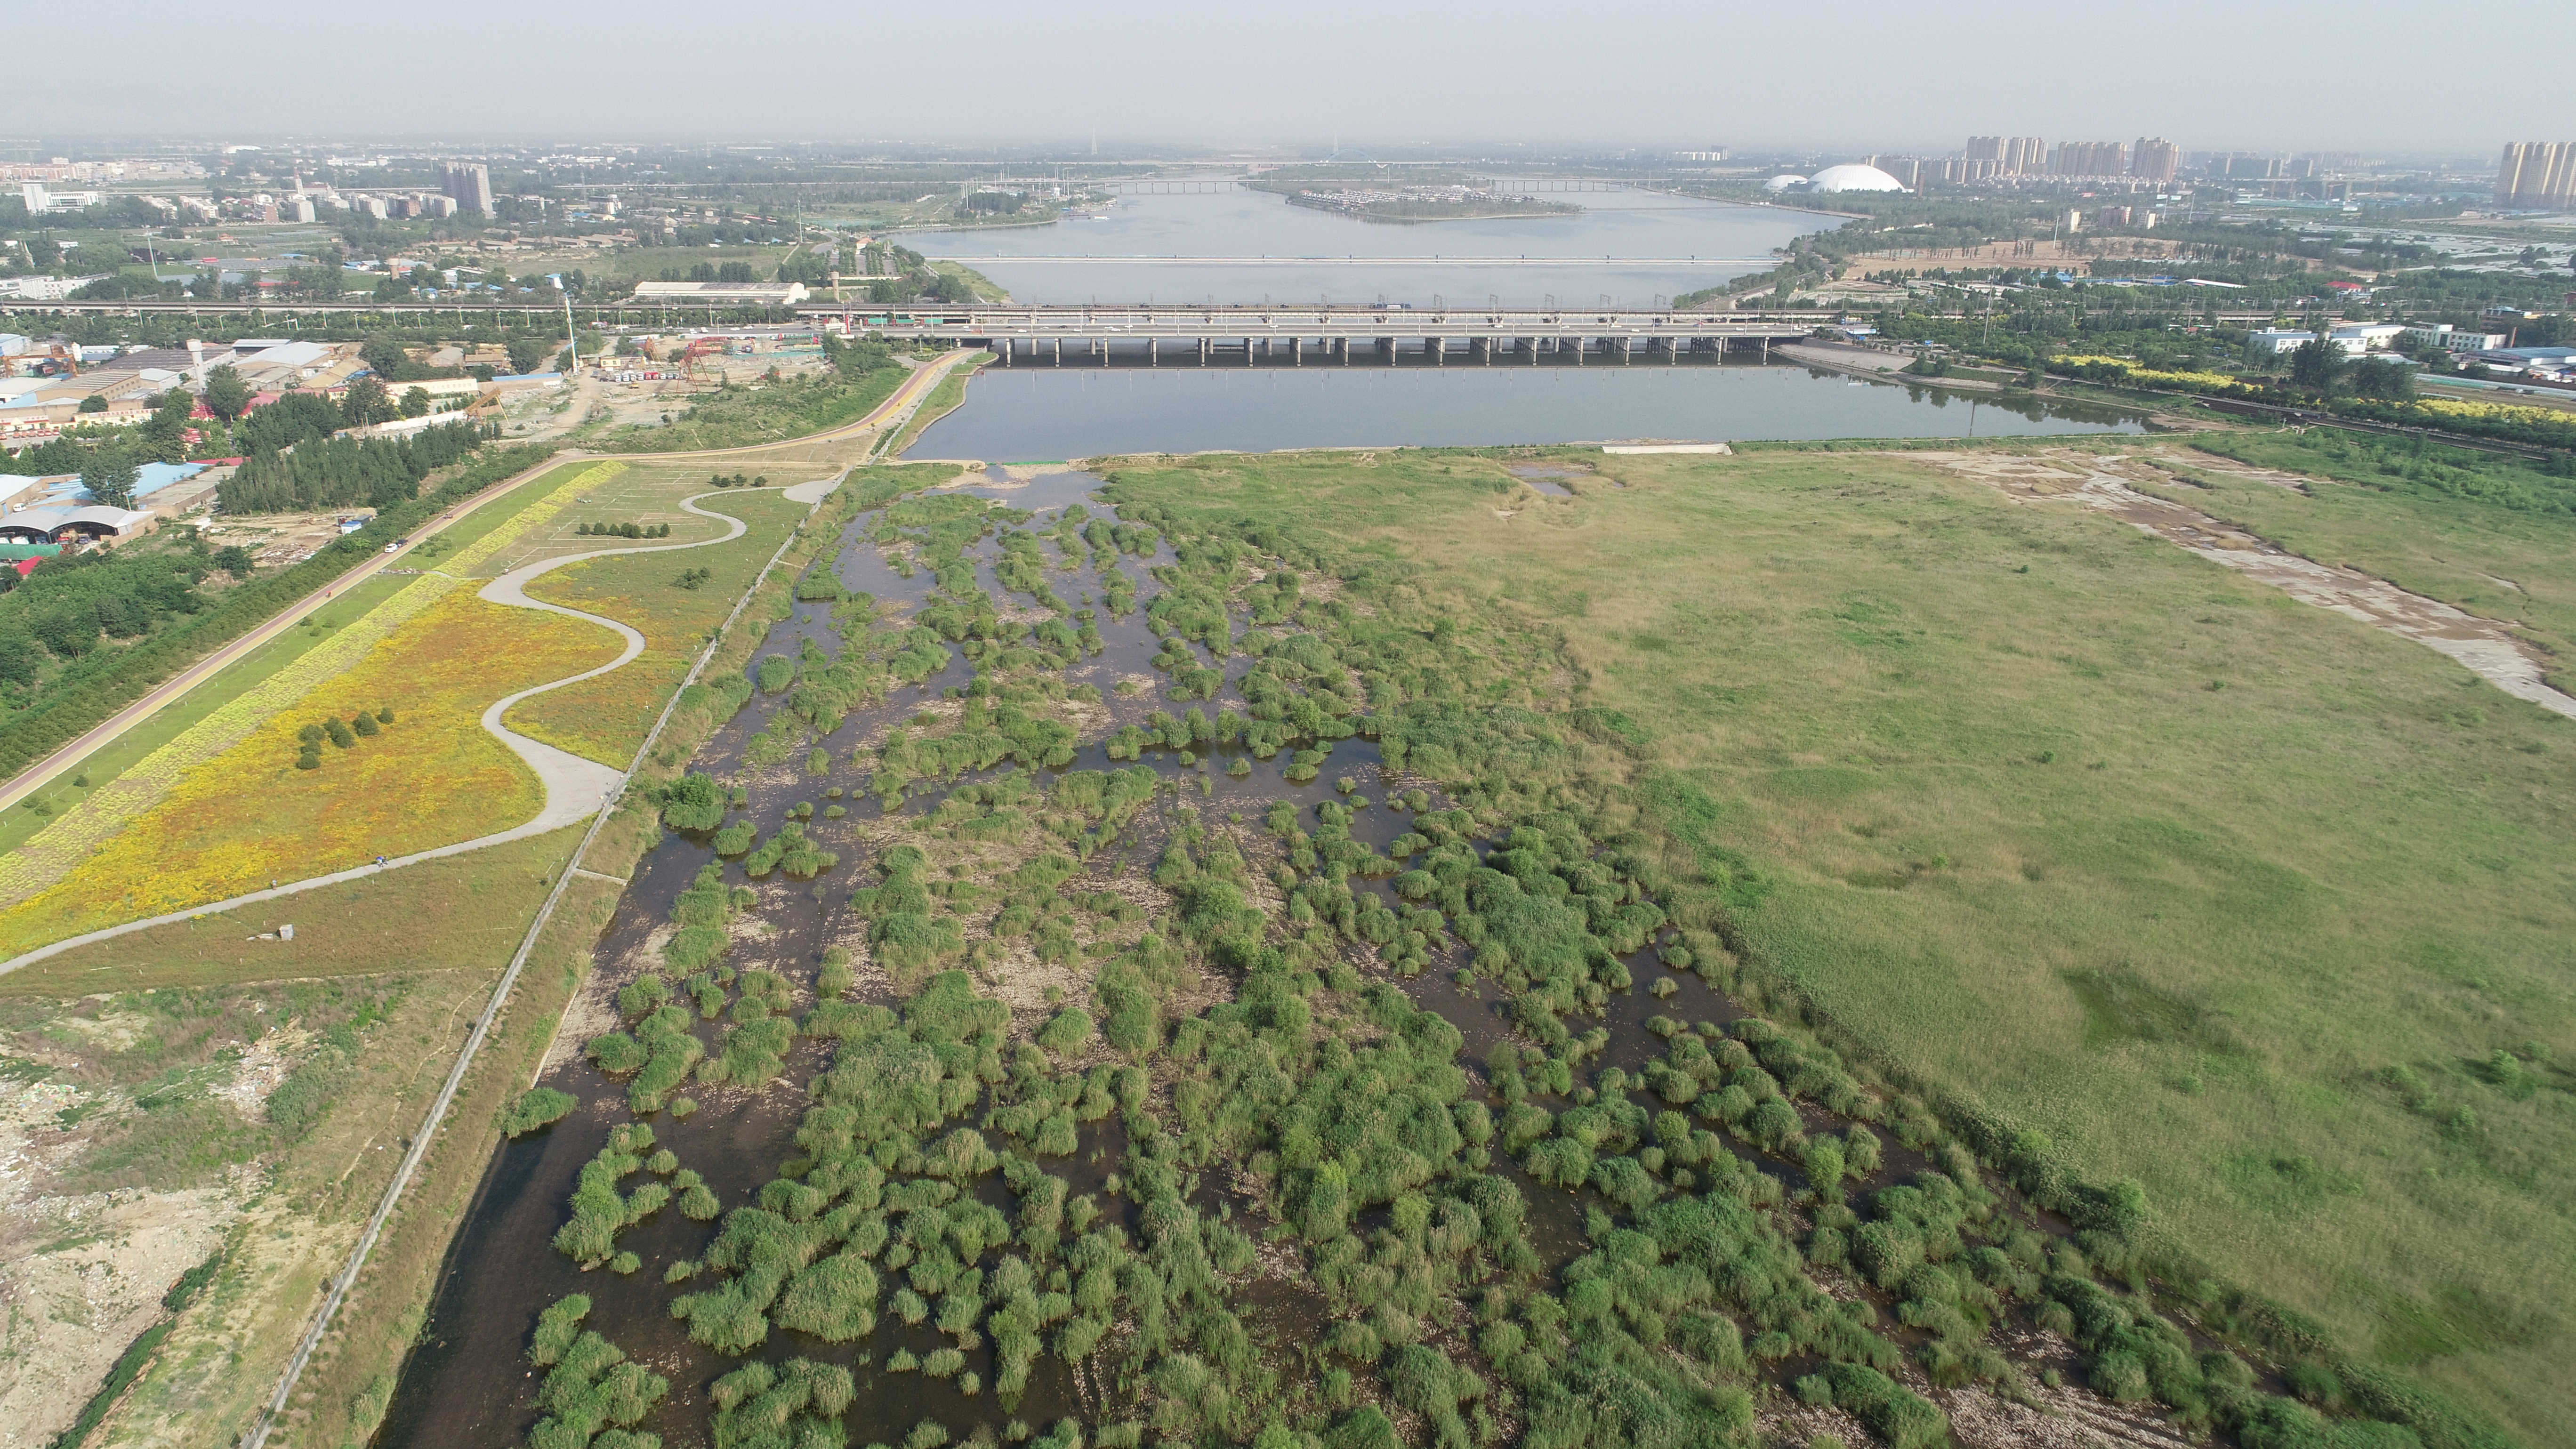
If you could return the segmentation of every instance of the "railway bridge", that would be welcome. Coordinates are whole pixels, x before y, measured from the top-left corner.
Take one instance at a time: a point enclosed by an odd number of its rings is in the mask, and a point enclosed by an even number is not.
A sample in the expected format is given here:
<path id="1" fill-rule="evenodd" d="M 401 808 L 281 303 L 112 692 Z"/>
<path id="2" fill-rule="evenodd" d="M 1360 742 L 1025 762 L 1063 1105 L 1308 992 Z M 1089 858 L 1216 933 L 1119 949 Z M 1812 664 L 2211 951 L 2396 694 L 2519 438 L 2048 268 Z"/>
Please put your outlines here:
<path id="1" fill-rule="evenodd" d="M 840 303 L 799 309 L 815 322 L 837 320 L 851 332 L 989 348 L 1002 366 L 1214 366 L 1491 365 L 1677 364 L 1722 361 L 1732 352 L 1766 359 L 1771 345 L 1811 336 L 1823 320 L 1817 313 L 1761 314 L 1596 308 L 1208 307 L 1204 306 L 880 308 Z"/>

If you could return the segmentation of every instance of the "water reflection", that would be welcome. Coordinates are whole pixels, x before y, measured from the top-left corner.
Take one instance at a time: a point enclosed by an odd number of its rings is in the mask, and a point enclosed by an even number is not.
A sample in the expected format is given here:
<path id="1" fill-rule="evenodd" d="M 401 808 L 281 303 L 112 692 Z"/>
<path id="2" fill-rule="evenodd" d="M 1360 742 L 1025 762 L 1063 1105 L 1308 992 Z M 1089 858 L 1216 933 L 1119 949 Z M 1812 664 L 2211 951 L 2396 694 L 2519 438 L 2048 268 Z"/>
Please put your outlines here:
<path id="1" fill-rule="evenodd" d="M 987 369 L 972 381 L 963 405 L 925 430 L 907 456 L 996 460 L 1058 459 L 1139 453 L 1384 446 L 1492 446 L 1656 439 L 1669 441 L 2004 436 L 2143 430 L 2138 414 L 2017 394 L 2002 397 L 1859 379 L 1793 365 L 1684 367 L 1161 370 Z"/>

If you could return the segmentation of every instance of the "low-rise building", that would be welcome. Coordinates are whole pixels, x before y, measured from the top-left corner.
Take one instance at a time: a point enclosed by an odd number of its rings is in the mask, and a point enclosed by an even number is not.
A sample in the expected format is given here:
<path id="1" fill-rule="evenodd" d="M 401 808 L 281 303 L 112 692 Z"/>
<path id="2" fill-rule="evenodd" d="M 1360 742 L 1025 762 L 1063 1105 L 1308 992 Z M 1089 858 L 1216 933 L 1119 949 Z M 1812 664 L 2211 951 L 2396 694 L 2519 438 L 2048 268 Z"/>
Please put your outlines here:
<path id="1" fill-rule="evenodd" d="M 54 506 L 20 509 L 0 515 L 0 542 L 64 542 L 76 539 L 111 540 L 132 537 L 151 530 L 158 518 L 151 512 L 93 504 L 77 506 Z"/>
<path id="2" fill-rule="evenodd" d="M 2448 323 L 2428 323 L 2407 326 L 2400 331 L 2399 340 L 2402 345 L 2420 347 L 2433 347 L 2453 353 L 2477 353 L 2503 347 L 2508 340 L 2507 334 L 2459 329 Z"/>
<path id="3" fill-rule="evenodd" d="M 638 283 L 633 297 L 636 302 L 678 305 L 787 307 L 805 302 L 811 293 L 800 283 L 646 282 Z"/>

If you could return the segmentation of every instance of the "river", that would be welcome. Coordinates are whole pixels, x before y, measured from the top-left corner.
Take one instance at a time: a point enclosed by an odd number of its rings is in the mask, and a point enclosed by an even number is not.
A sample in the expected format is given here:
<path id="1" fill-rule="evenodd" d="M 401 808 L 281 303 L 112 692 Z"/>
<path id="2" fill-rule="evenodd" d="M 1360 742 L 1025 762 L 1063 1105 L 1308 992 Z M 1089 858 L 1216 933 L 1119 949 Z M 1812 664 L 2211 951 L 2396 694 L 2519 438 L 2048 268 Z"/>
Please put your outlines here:
<path id="1" fill-rule="evenodd" d="M 1197 194 L 1122 196 L 1102 213 L 1036 226 L 902 233 L 895 240 L 930 257 L 963 259 L 1023 303 L 1060 304 L 1197 301 L 1455 305 L 1647 307 L 1775 265 L 1773 251 L 1806 234 L 1841 224 L 1839 217 L 1785 208 L 1724 203 L 1638 190 L 1549 196 L 1583 205 L 1581 213 L 1408 224 L 1375 223 L 1288 203 L 1276 193 L 1231 189 Z"/>
<path id="2" fill-rule="evenodd" d="M 1674 441 L 1997 436 L 2140 430 L 2135 415 L 2098 407 L 1867 381 L 1802 366 L 1774 365 L 1514 369 L 1509 367 L 1206 370 L 986 369 L 970 383 L 964 404 L 923 432 L 908 457 L 997 461 L 1080 458 L 1131 453 L 1369 446 L 1484 446 L 1648 439 Z"/>

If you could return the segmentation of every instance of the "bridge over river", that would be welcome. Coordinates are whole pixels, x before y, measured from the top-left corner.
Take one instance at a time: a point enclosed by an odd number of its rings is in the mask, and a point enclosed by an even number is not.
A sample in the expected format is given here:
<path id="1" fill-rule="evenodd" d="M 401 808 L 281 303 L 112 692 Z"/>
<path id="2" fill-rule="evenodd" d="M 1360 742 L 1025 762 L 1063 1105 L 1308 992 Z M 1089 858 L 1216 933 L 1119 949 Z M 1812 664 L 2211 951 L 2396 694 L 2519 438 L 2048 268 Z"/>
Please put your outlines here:
<path id="1" fill-rule="evenodd" d="M 1736 352 L 1766 358 L 1772 344 L 1809 337 L 1826 318 L 1817 312 L 1761 314 L 1632 309 L 1421 309 L 1394 307 L 1066 307 L 976 306 L 904 309 L 849 303 L 801 308 L 800 314 L 817 322 L 837 319 L 852 332 L 990 348 L 1003 366 L 1326 366 L 1418 364 L 1557 365 L 1710 362 Z"/>

